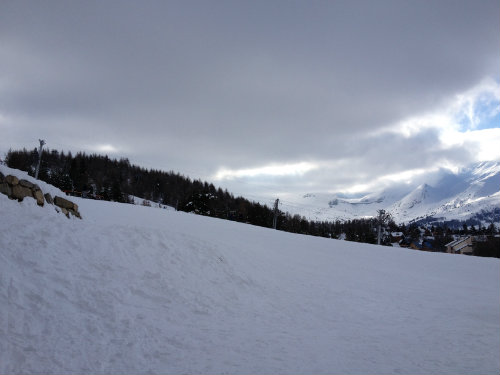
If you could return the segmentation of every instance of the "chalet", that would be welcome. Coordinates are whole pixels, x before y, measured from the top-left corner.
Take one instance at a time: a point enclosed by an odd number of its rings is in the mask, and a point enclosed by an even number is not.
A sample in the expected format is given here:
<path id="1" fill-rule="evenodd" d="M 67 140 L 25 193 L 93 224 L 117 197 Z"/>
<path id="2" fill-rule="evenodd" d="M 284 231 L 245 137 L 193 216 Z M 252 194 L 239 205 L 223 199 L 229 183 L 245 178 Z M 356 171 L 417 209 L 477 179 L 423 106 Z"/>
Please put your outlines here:
<path id="1" fill-rule="evenodd" d="M 403 238 L 404 237 L 402 232 L 391 232 L 390 235 L 392 244 L 393 243 L 397 242 L 399 243 Z"/>
<path id="2" fill-rule="evenodd" d="M 446 253 L 472 255 L 473 251 L 472 238 L 471 236 L 467 236 L 455 240 L 451 242 L 446 244 Z"/>
<path id="3" fill-rule="evenodd" d="M 416 250 L 422 250 L 422 246 L 419 242 L 415 241 L 412 241 L 408 247 L 411 249 Z"/>
<path id="4" fill-rule="evenodd" d="M 411 238 L 407 237 L 408 238 L 404 237 L 399 241 L 399 246 L 405 248 L 411 247 L 410 246 L 412 242 Z"/>

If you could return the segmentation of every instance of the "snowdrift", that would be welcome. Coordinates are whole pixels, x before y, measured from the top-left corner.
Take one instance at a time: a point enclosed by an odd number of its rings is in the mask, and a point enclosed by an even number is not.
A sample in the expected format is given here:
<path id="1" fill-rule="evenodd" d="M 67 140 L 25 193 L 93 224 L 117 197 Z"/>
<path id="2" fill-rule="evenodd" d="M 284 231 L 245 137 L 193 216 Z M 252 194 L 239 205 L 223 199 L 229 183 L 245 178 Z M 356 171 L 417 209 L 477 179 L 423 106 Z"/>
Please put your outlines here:
<path id="1" fill-rule="evenodd" d="M 247 225 L 155 208 L 72 198 L 79 206 L 83 220 L 66 218 L 49 205 L 39 208 L 31 198 L 19 203 L 0 194 L 0 373 L 319 373 L 367 374 L 394 373 L 473 374 L 498 373 L 500 368 L 500 275 L 498 259 L 429 253 L 296 235 Z M 29 179 L 24 173 L 0 166 L 1 172 Z M 55 188 L 39 183 L 42 190 L 57 193 Z"/>

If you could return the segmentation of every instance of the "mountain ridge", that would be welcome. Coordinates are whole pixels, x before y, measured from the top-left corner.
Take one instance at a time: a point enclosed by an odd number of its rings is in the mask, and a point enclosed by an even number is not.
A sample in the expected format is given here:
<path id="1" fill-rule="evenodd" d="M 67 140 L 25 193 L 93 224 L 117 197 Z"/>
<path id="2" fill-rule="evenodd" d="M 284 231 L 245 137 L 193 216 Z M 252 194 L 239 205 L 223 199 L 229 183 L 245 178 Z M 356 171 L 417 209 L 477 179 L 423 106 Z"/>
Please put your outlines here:
<path id="1" fill-rule="evenodd" d="M 366 217 L 375 217 L 378 210 L 383 209 L 390 212 L 396 222 L 406 223 L 426 218 L 437 217 L 442 221 L 453 220 L 467 220 L 482 212 L 494 212 L 496 208 L 500 206 L 500 162 L 494 161 L 485 161 L 472 164 L 460 169 L 455 173 L 446 169 L 441 169 L 428 176 L 424 181 L 417 185 L 397 184 L 383 190 L 367 193 L 362 196 L 354 198 L 346 198 L 346 194 L 338 193 L 311 193 L 303 194 L 298 197 L 287 197 L 283 202 L 281 208 L 285 211 L 289 210 L 313 220 L 349 220 Z"/>

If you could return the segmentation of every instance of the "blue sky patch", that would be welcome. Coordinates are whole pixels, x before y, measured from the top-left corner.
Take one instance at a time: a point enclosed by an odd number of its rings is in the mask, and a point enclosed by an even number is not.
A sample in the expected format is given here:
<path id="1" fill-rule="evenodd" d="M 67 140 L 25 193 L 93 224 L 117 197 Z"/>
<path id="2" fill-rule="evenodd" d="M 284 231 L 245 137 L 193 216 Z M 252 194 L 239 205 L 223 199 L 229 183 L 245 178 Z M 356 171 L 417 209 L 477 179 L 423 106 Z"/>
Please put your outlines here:
<path id="1" fill-rule="evenodd" d="M 488 95 L 480 96 L 474 104 L 474 109 L 473 118 L 471 118 L 469 113 L 467 113 L 467 108 L 465 108 L 456 116 L 456 120 L 461 126 L 461 131 L 474 130 L 480 130 L 500 127 L 500 102 L 495 98 Z"/>

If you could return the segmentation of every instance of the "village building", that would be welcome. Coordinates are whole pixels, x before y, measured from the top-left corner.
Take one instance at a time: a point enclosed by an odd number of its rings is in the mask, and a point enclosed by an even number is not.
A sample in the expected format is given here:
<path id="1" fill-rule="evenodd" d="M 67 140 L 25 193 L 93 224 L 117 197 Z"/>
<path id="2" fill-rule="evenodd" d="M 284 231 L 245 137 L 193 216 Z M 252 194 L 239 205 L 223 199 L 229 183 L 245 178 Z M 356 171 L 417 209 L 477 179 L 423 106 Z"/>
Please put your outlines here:
<path id="1" fill-rule="evenodd" d="M 470 236 L 466 236 L 453 241 L 446 244 L 446 251 L 447 253 L 458 254 L 473 255 L 473 250 L 472 237 Z"/>
<path id="2" fill-rule="evenodd" d="M 390 235 L 392 244 L 393 243 L 398 243 L 402 240 L 404 236 L 402 232 L 391 232 Z"/>

